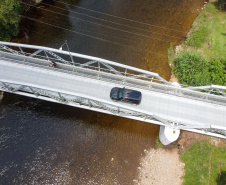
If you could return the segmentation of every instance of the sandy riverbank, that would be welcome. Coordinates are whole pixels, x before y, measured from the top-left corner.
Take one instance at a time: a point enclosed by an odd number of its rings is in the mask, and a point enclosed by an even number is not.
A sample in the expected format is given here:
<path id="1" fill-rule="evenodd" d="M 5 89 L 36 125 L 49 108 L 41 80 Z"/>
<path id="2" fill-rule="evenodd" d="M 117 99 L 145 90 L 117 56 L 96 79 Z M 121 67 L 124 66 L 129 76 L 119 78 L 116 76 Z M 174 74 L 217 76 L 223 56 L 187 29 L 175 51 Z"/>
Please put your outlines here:
<path id="1" fill-rule="evenodd" d="M 198 141 L 204 139 L 209 139 L 210 142 L 218 147 L 226 147 L 226 141 L 223 139 L 212 137 L 191 132 L 186 131 L 182 131 L 180 136 L 178 140 L 173 144 L 167 146 L 161 149 L 152 149 L 145 151 L 145 156 L 141 159 L 140 164 L 138 168 L 139 175 L 138 176 L 138 180 L 134 180 L 134 185 L 152 185 L 150 184 L 157 185 L 155 184 L 162 185 L 181 185 L 183 182 L 184 168 L 185 164 L 180 160 L 180 154 L 186 150 L 191 146 L 194 141 Z M 180 148 L 177 148 L 177 143 L 180 144 Z"/>
<path id="2" fill-rule="evenodd" d="M 152 149 L 148 151 L 146 151 L 146 155 L 141 161 L 141 166 L 139 169 L 139 176 L 138 181 L 134 184 L 145 185 L 157 184 L 160 185 L 179 185 L 183 183 L 182 178 L 184 171 L 184 165 L 185 164 L 180 161 L 180 157 L 178 151 L 176 148 L 171 150 L 163 149 Z"/>

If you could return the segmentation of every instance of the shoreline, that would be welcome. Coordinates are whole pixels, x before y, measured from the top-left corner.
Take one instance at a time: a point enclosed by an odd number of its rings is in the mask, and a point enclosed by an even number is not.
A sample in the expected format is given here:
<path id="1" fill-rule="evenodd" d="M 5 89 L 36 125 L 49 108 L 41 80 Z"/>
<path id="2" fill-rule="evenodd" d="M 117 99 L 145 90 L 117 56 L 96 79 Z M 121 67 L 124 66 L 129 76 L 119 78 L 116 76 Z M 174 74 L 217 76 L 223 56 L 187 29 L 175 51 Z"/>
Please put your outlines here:
<path id="1" fill-rule="evenodd" d="M 162 148 L 160 149 L 151 149 L 147 151 L 145 157 L 141 159 L 141 168 L 139 171 L 139 177 L 137 183 L 137 185 L 143 185 L 156 184 L 167 185 L 169 184 L 174 185 L 178 185 L 183 183 L 182 177 L 184 174 L 184 163 L 180 161 L 180 156 L 177 149 L 176 148 L 169 150 Z"/>
<path id="2" fill-rule="evenodd" d="M 176 185 L 183 185 L 183 177 L 185 174 L 185 170 L 184 168 L 186 164 L 181 161 L 181 154 L 190 148 L 194 141 L 208 140 L 209 142 L 217 147 L 226 147 L 226 143 L 224 139 L 217 138 L 199 134 L 187 131 L 182 131 L 179 138 L 174 144 L 168 145 L 163 148 L 159 149 L 152 149 L 145 151 L 145 156 L 141 158 L 140 163 L 140 167 L 138 167 L 138 175 L 137 180 L 133 180 L 135 185 L 147 185 L 154 184 L 169 185 L 167 184 Z M 175 143 L 180 144 L 179 148 Z"/>
<path id="3" fill-rule="evenodd" d="M 192 146 L 193 142 L 198 141 L 207 140 L 209 144 L 213 144 L 216 147 L 221 147 L 226 148 L 226 140 L 222 139 L 199 134 L 187 131 L 182 131 L 177 141 L 161 149 L 151 149 L 145 152 L 145 156 L 141 158 L 140 163 L 140 167 L 138 167 L 138 180 L 134 181 L 136 185 L 141 185 L 158 184 L 165 185 L 170 184 L 175 185 L 179 185 L 183 184 L 185 176 L 185 165 L 181 160 L 182 153 L 183 153 L 187 150 Z M 169 63 L 171 70 L 171 76 L 169 82 L 173 83 L 179 81 L 173 72 L 173 64 Z M 183 49 L 183 42 L 179 45 L 175 46 L 174 49 L 173 58 L 179 52 Z M 211 170 L 211 155 L 209 158 L 208 166 L 209 170 L 208 175 L 209 181 L 211 177 L 210 168 Z M 179 149 L 174 146 L 169 146 L 175 143 L 179 143 Z M 188 33 L 189 35 L 192 30 L 192 26 Z M 211 0 L 208 2 L 216 2 L 216 0 Z M 204 6 L 202 9 L 206 7 L 206 2 Z M 199 171 L 196 172 L 199 173 Z"/>

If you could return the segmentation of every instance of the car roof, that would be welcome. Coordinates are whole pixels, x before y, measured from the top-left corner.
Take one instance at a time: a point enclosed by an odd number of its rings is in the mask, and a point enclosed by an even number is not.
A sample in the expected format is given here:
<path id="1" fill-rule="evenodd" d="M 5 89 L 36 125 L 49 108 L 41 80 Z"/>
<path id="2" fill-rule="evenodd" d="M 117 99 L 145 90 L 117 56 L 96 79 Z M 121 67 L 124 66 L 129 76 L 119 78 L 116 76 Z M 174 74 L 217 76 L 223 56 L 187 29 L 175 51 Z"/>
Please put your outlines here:
<path id="1" fill-rule="evenodd" d="M 128 89 L 124 89 L 123 94 L 123 98 L 136 98 L 134 99 L 140 98 L 141 94 L 141 92 L 139 91 Z"/>

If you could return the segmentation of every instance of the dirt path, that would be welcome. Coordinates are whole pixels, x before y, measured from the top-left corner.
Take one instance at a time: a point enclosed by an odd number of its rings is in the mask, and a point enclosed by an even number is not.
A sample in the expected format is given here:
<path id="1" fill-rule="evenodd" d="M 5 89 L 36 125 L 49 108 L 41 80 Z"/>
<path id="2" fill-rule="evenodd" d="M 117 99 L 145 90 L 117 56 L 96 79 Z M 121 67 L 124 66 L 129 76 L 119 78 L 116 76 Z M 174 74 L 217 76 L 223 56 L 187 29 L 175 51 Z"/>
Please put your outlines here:
<path id="1" fill-rule="evenodd" d="M 209 159 L 209 174 L 208 185 L 209 185 L 210 178 L 211 174 L 211 162 L 212 154 L 214 151 L 216 147 L 216 145 L 211 152 Z"/>

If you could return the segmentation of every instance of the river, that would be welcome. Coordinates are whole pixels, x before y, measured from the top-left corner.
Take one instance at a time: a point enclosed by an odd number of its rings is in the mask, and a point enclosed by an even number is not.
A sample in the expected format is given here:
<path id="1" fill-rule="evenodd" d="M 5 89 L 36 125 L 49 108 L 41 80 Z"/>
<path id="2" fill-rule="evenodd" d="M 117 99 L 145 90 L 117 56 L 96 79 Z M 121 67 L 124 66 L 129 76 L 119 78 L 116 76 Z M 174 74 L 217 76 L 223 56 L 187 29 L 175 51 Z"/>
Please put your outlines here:
<path id="1" fill-rule="evenodd" d="M 145 150 L 155 147 L 155 140 L 159 131 L 159 126 L 155 125 L 80 109 L 11 94 L 5 93 L 3 99 L 0 103 L 0 184 L 102 184 L 132 184 L 137 177 L 138 170 L 141 165 L 140 160 L 145 154 Z M 22 31 L 19 37 L 13 39 L 12 42 L 17 42 L 59 48 L 67 39 L 70 51 L 98 57 L 152 71 L 169 80 L 171 72 L 167 62 L 167 51 L 171 43 L 175 46 L 183 41 L 194 19 L 198 14 L 204 4 L 204 0 L 142 0 L 81 0 L 47 1 L 25 13 L 21 26 Z"/>

